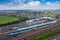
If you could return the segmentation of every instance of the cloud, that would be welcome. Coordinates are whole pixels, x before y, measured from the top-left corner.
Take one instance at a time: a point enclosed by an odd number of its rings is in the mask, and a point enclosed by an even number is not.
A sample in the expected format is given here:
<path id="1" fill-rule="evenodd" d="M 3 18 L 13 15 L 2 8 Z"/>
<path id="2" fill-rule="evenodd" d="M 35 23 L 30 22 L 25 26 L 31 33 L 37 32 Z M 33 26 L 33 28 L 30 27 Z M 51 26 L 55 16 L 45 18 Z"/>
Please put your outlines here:
<path id="1" fill-rule="evenodd" d="M 52 3 L 50 2 L 45 3 L 48 5 L 49 5 Z"/>
<path id="2" fill-rule="evenodd" d="M 55 2 L 57 3 L 55 3 L 47 2 L 46 5 L 52 7 L 60 7 L 60 3 Z"/>
<path id="3" fill-rule="evenodd" d="M 29 9 L 34 10 L 32 9 L 37 10 L 35 9 L 40 10 L 44 10 L 55 9 L 60 9 L 60 3 L 53 2 L 55 3 L 50 2 L 46 2 L 46 5 L 42 5 L 39 1 L 32 1 L 28 3 L 23 6 L 22 5 L 22 9 Z"/>
<path id="4" fill-rule="evenodd" d="M 22 7 L 21 5 L 21 9 L 28 9 L 33 10 L 40 9 L 40 2 L 38 1 L 30 1 L 32 2 L 28 2 L 28 3 L 23 5 Z"/>
<path id="5" fill-rule="evenodd" d="M 47 8 L 45 9 L 60 9 L 60 3 L 54 2 L 56 3 L 48 2 L 47 2 L 45 7 Z"/>
<path id="6" fill-rule="evenodd" d="M 40 4 L 40 2 L 38 1 L 32 1 L 28 3 L 28 5 L 33 6 L 39 6 Z"/>
<path id="7" fill-rule="evenodd" d="M 8 9 L 9 10 L 10 9 L 10 10 L 13 10 L 13 9 L 15 10 L 15 9 L 18 9 L 19 10 L 19 9 L 37 9 L 37 7 L 39 7 L 40 6 L 40 2 L 39 1 L 32 1 L 27 3 L 27 4 L 25 4 L 23 3 L 23 5 L 21 5 L 21 3 L 19 5 L 14 5 L 14 3 L 11 2 L 11 3 L 9 3 L 10 5 L 7 6 L 6 5 L 0 5 L 0 9 Z M 20 1 L 19 1 L 20 2 Z M 14 6 L 13 5 L 14 5 Z"/>
<path id="8" fill-rule="evenodd" d="M 52 9 L 60 9 L 60 3 L 58 2 L 53 2 L 55 3 L 50 2 L 46 2 L 46 4 L 44 3 L 46 5 L 41 4 L 41 2 L 39 1 L 28 0 L 28 2 L 25 0 L 15 0 L 13 1 L 12 1 L 8 3 L 1 5 L 0 6 L 0 10 L 19 10 L 24 9 L 37 10 L 43 10 L 47 9 L 45 10 Z"/>

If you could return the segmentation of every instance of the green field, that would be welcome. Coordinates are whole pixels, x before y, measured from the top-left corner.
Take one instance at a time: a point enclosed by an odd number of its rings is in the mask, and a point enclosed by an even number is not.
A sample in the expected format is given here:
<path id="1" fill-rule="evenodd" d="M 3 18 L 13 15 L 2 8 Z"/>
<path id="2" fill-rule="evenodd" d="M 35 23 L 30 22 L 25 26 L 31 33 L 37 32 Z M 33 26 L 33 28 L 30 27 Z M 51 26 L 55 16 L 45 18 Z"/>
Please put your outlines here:
<path id="1" fill-rule="evenodd" d="M 42 33 L 42 34 L 36 37 L 34 37 L 28 40 L 45 40 L 45 39 L 55 35 L 60 33 L 60 28 L 57 29 L 53 31 L 50 31 L 46 33 Z"/>
<path id="2" fill-rule="evenodd" d="M 20 22 L 26 20 L 28 18 L 26 18 L 22 17 L 24 18 L 20 17 L 21 18 L 17 17 L 7 16 L 0 16 L 0 25 L 2 25 L 14 23 Z"/>
<path id="3" fill-rule="evenodd" d="M 48 17 L 57 18 L 57 15 L 52 13 L 51 13 L 44 14 Z"/>

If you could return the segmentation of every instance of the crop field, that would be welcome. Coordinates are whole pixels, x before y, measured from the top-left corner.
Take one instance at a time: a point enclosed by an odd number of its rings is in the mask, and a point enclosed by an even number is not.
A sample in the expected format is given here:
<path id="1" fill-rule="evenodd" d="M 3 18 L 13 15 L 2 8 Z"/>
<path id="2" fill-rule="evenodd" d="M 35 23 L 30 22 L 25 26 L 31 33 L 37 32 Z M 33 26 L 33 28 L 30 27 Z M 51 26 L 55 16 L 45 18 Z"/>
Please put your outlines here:
<path id="1" fill-rule="evenodd" d="M 13 23 L 12 22 L 20 20 L 18 17 L 14 17 L 8 16 L 0 16 L 0 25 L 9 23 Z"/>

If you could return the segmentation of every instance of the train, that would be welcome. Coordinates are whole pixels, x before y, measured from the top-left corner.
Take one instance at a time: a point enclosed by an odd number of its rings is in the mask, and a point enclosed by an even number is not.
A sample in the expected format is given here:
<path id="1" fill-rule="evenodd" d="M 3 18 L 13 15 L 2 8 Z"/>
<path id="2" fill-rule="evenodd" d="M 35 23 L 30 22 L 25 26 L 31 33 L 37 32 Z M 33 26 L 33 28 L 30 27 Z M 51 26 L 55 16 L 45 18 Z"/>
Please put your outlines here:
<path id="1" fill-rule="evenodd" d="M 56 23 L 56 21 L 52 21 L 50 22 L 44 23 L 36 25 L 23 28 L 22 28 L 9 32 L 9 35 L 15 35 L 21 33 L 34 29 L 36 29 L 47 26 L 51 24 Z"/>
<path id="2" fill-rule="evenodd" d="M 34 21 L 35 20 L 39 21 L 37 20 L 44 19 L 48 19 L 53 21 L 48 21 L 48 22 L 35 25 L 27 27 L 21 28 L 11 31 L 3 33 L 4 34 L 11 36 L 13 36 L 24 32 L 29 31 L 33 29 L 36 29 L 45 27 L 57 22 L 58 21 L 53 20 L 56 18 L 47 17 L 44 17 L 36 19 L 31 19 Z"/>

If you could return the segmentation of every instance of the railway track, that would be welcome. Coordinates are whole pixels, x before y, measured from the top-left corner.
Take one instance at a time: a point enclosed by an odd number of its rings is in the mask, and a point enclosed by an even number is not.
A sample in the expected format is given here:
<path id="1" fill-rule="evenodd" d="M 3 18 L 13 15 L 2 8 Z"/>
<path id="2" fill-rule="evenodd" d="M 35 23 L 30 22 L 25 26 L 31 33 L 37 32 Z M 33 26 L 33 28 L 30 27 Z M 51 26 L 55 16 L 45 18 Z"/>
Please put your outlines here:
<path id="1" fill-rule="evenodd" d="M 13 39 L 11 40 L 27 40 L 28 38 L 37 36 L 44 32 L 46 32 L 54 30 L 58 28 L 60 28 L 59 25 L 60 27 L 60 21 L 56 22 L 58 23 L 52 25 L 48 27 L 43 28 L 36 30 L 31 31 L 33 30 L 29 31 L 31 32 L 26 32 L 25 34 L 21 34 Z"/>
<path id="2" fill-rule="evenodd" d="M 60 25 L 60 22 L 59 24 L 60 20 L 58 23 L 57 21 L 57 23 L 46 27 L 35 29 L 30 30 L 22 33 L 20 33 L 15 37 L 14 37 L 11 39 L 9 40 L 24 40 L 22 39 L 27 40 L 29 38 L 40 35 L 42 33 L 46 32 L 50 30 L 53 30 L 59 27 L 55 27 Z M 9 32 L 4 32 L 6 33 L 1 33 L 4 35 L 9 34 Z"/>

